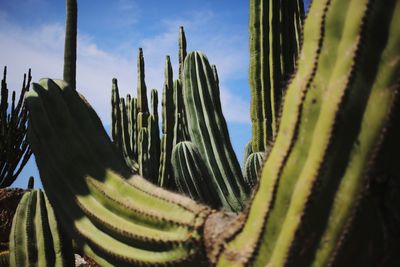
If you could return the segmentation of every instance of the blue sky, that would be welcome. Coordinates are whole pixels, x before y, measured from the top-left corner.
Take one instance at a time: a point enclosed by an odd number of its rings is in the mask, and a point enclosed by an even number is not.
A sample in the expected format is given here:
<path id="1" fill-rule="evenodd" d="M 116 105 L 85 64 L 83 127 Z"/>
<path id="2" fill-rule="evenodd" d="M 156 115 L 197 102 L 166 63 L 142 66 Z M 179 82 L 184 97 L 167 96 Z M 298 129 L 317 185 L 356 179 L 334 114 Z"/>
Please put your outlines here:
<path id="1" fill-rule="evenodd" d="M 240 0 L 175 0 L 169 1 L 153 0 L 141 1 L 137 0 L 91 1 L 80 0 L 78 4 L 78 41 L 77 88 L 89 101 L 98 113 L 105 126 L 109 128 L 111 118 L 110 111 L 111 81 L 113 77 L 118 79 L 120 89 L 122 94 L 130 93 L 136 95 L 136 57 L 138 48 L 143 47 L 146 66 L 146 83 L 148 88 L 157 88 L 160 95 L 163 81 L 163 68 L 166 55 L 170 55 L 175 75 L 177 72 L 178 30 L 181 25 L 185 27 L 188 51 L 197 50 L 205 52 L 212 63 L 217 65 L 219 73 L 223 111 L 230 130 L 231 139 L 240 162 L 242 158 L 244 146 L 251 136 L 251 128 L 249 112 L 250 95 L 247 78 L 248 74 L 248 1 Z M 23 73 L 32 68 L 33 80 L 38 81 L 41 77 L 62 78 L 65 11 L 65 1 L 57 0 L 0 0 L 0 67 L 8 65 L 8 84 L 10 89 L 19 89 L 22 82 Z M 26 187 L 28 177 L 33 174 L 38 182 L 38 175 L 33 158 L 13 186 Z"/>

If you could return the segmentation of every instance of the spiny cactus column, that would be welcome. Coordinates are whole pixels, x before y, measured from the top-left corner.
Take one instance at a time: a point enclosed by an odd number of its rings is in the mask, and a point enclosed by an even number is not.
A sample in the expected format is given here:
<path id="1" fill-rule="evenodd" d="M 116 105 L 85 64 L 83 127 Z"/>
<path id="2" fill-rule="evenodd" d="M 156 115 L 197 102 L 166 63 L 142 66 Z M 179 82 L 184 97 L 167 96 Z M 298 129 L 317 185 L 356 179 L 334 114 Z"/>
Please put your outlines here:
<path id="1" fill-rule="evenodd" d="M 10 248 L 9 263 L 11 267 L 26 266 L 71 266 L 74 264 L 71 243 L 68 247 L 68 240 L 64 239 L 60 233 L 59 227 L 52 207 L 49 202 L 45 194 L 40 190 L 33 190 L 24 194 L 17 208 L 13 221 L 13 225 L 10 234 Z"/>
<path id="2" fill-rule="evenodd" d="M 382 142 L 386 137 L 388 130 L 400 127 L 398 116 L 394 116 L 393 112 L 398 112 L 398 98 L 400 87 L 400 60 L 392 60 L 400 57 L 400 33 L 397 26 L 400 22 L 400 1 L 360 1 L 330 0 L 313 2 L 304 26 L 304 41 L 296 75 L 287 89 L 278 135 L 262 171 L 261 178 L 243 226 L 230 240 L 218 261 L 218 266 L 378 266 L 382 250 L 382 234 L 377 207 L 368 191 L 371 181 L 371 176 Z M 348 254 L 349 244 L 357 248 L 357 257 Z M 398 159 L 398 152 L 393 152 L 392 156 Z"/>
<path id="3" fill-rule="evenodd" d="M 149 114 L 147 95 L 147 90 L 145 82 L 145 70 L 143 52 L 142 48 L 139 48 L 138 52 L 137 65 L 138 76 L 137 89 L 138 107 L 138 111 L 141 112 L 147 117 L 148 112 Z"/>
<path id="4" fill-rule="evenodd" d="M 223 205 L 227 210 L 236 211 L 240 211 L 246 199 L 249 188 L 245 185 L 239 164 L 233 151 L 230 141 L 227 126 L 223 116 L 219 96 L 219 88 L 217 83 L 214 78 L 214 73 L 206 57 L 202 54 L 198 52 L 192 52 L 187 55 L 184 68 L 184 103 L 187 116 L 189 133 L 192 142 L 197 146 L 211 173 L 214 185 L 218 185 L 217 191 Z"/>
<path id="5" fill-rule="evenodd" d="M 0 177 L 0 188 L 4 188 L 10 186 L 18 176 L 28 161 L 32 153 L 26 138 L 28 113 L 25 104 L 24 97 L 29 88 L 32 77 L 31 76 L 31 70 L 28 71 L 28 75 L 24 74 L 22 88 L 20 92 L 19 99 L 16 99 L 16 92 L 12 90 L 11 100 L 9 103 L 9 91 L 6 80 L 7 70 L 5 66 L 3 74 L 3 78 L 1 82 L 0 95 Z"/>
<path id="6" fill-rule="evenodd" d="M 65 36 L 64 57 L 64 61 L 63 80 L 70 84 L 72 88 L 76 88 L 76 61 L 77 31 L 77 0 L 66 0 L 66 32 Z"/>
<path id="7" fill-rule="evenodd" d="M 250 19 L 249 23 L 250 39 L 250 66 L 249 77 L 251 92 L 251 109 L 253 152 L 266 151 L 274 139 L 278 128 L 278 118 L 284 86 L 294 69 L 297 56 L 300 50 L 300 39 L 302 27 L 302 21 L 304 14 L 303 0 L 286 1 L 274 0 L 250 0 Z"/>
<path id="8" fill-rule="evenodd" d="M 166 59 L 164 74 L 165 74 L 165 80 L 163 88 L 162 99 L 162 133 L 161 146 L 160 167 L 159 172 L 158 185 L 165 188 L 169 188 L 173 187 L 173 180 L 171 174 L 171 157 L 173 146 L 174 123 L 175 123 L 174 111 L 173 90 L 173 77 L 172 68 L 169 55 Z"/>
<path id="9" fill-rule="evenodd" d="M 210 173 L 197 147 L 191 142 L 185 141 L 177 144 L 174 148 L 172 154 L 172 165 L 175 183 L 179 192 L 189 196 L 193 199 L 201 202 L 215 208 L 221 207 L 222 205 L 216 190 L 218 186 L 211 177 Z"/>
<path id="10" fill-rule="evenodd" d="M 261 169 L 263 163 L 265 159 L 265 152 L 254 152 L 256 153 L 251 153 L 248 157 L 244 166 L 244 169 L 243 174 L 245 182 L 249 185 L 250 188 L 254 188 L 257 185 L 258 181 L 258 174 Z"/>
<path id="11" fill-rule="evenodd" d="M 130 171 L 112 145 L 95 112 L 80 97 L 75 91 L 62 81 L 55 81 L 46 79 L 37 84 L 33 84 L 33 89 L 26 100 L 31 114 L 29 137 L 33 147 L 44 187 L 63 227 L 75 241 L 79 249 L 103 266 L 145 265 L 156 266 L 172 265 L 176 266 L 201 265 L 206 260 L 202 250 L 202 239 L 201 232 L 206 216 L 210 213 L 209 209 L 189 199 L 166 191 L 153 185 L 142 178 L 137 176 L 130 178 Z M 62 138 L 64 142 L 59 142 L 57 138 Z"/>

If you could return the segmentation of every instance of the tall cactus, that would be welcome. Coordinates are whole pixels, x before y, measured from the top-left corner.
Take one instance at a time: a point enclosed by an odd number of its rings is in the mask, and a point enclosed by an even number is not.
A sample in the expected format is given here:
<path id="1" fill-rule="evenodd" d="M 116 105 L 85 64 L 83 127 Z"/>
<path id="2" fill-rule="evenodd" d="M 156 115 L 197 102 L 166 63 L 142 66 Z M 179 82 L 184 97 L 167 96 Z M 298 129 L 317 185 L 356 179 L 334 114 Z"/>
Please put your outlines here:
<path id="1" fill-rule="evenodd" d="M 65 35 L 64 58 L 63 80 L 70 84 L 72 88 L 76 88 L 76 64 L 77 52 L 76 48 L 77 44 L 77 0 L 66 0 L 66 31 Z"/>
<path id="2" fill-rule="evenodd" d="M 293 72 L 297 56 L 300 50 L 300 39 L 302 27 L 302 21 L 304 14 L 303 0 L 286 1 L 274 0 L 250 0 L 250 20 L 249 24 L 250 40 L 250 64 L 249 79 L 251 91 L 251 109 L 253 152 L 266 151 L 268 147 L 273 141 L 278 129 L 278 117 L 285 83 Z"/>
<path id="3" fill-rule="evenodd" d="M 400 1 L 335 1 L 314 1 L 305 23 L 303 48 L 295 78 L 287 88 L 278 135 L 262 171 L 261 178 L 243 227 L 231 240 L 219 260 L 219 266 L 251 265 L 292 266 L 378 266 L 376 255 L 381 252 L 379 221 L 374 205 L 367 193 L 375 161 L 389 125 L 395 129 L 400 126 L 397 117 L 393 113 L 399 107 L 395 105 L 399 93 L 400 61 L 392 61 L 399 57 L 400 37 L 398 29 L 400 10 Z M 359 247 L 358 257 L 347 255 L 345 245 L 351 234 L 353 247 Z M 239 265 L 235 257 L 243 259 Z M 368 210 L 362 210 L 364 205 L 369 205 Z"/>
<path id="4" fill-rule="evenodd" d="M 28 75 L 24 74 L 22 88 L 20 92 L 19 99 L 16 99 L 16 92 L 12 90 L 11 99 L 9 103 L 9 91 L 6 80 L 7 70 L 5 66 L 3 74 L 3 78 L 1 82 L 0 95 L 0 188 L 4 188 L 10 186 L 18 176 L 28 161 L 32 153 L 26 137 L 28 114 L 25 104 L 24 97 L 29 88 L 32 77 L 31 75 L 31 71 L 29 68 Z"/>
<path id="5" fill-rule="evenodd" d="M 163 88 L 162 99 L 162 129 L 161 148 L 160 165 L 158 181 L 158 185 L 167 188 L 171 188 L 173 185 L 173 181 L 171 167 L 171 156 L 173 147 L 173 143 L 174 135 L 173 137 L 175 119 L 174 115 L 173 86 L 173 77 L 172 68 L 169 55 L 166 58 L 164 73 L 165 79 Z"/>
<path id="6" fill-rule="evenodd" d="M 234 211 L 240 211 L 246 201 L 248 188 L 244 182 L 240 167 L 232 148 L 229 137 L 227 126 L 223 116 L 219 96 L 219 86 L 215 79 L 214 73 L 206 57 L 202 54 L 198 52 L 192 52 L 187 55 L 184 67 L 184 103 L 187 116 L 189 133 L 192 141 L 199 149 L 200 153 L 204 158 L 209 169 L 215 185 L 218 185 L 217 191 L 223 205 L 226 209 Z"/>
<path id="7" fill-rule="evenodd" d="M 61 235 L 57 221 L 52 207 L 45 194 L 40 190 L 33 190 L 25 193 L 20 202 L 17 208 L 10 234 L 10 245 L 9 266 L 13 267 L 22 266 L 71 266 L 73 262 L 72 246 L 67 246 L 69 242 Z"/>

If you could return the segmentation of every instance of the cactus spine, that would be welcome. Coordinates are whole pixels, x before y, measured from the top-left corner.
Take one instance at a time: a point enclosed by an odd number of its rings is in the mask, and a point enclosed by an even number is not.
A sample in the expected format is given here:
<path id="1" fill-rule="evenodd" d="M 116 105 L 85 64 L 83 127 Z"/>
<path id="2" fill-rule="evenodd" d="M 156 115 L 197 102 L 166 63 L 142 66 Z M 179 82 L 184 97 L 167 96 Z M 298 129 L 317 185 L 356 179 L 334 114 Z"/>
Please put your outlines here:
<path id="1" fill-rule="evenodd" d="M 73 263 L 73 256 L 71 248 L 66 246 L 69 243 L 61 236 L 54 212 L 45 194 L 40 190 L 33 190 L 24 194 L 17 208 L 10 234 L 10 248 L 9 263 L 11 267 L 15 266 L 71 266 Z"/>
<path id="2" fill-rule="evenodd" d="M 273 141 L 278 129 L 278 115 L 280 108 L 284 85 L 293 72 L 297 56 L 300 50 L 300 40 L 302 25 L 302 19 L 304 15 L 304 8 L 302 0 L 289 1 L 290 2 L 275 0 L 266 1 L 264 0 L 250 0 L 250 20 L 249 24 L 250 38 L 250 64 L 249 79 L 251 91 L 252 144 L 254 152 L 262 151 L 266 151 L 268 147 Z"/>

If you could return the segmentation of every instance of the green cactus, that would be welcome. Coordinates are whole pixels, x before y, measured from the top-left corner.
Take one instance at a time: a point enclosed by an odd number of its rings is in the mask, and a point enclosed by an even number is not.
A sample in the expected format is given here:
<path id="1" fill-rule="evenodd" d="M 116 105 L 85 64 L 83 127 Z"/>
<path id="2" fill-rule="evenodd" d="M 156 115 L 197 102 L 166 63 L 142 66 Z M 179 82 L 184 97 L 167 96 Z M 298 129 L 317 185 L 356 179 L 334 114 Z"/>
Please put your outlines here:
<path id="1" fill-rule="evenodd" d="M 73 258 L 72 247 L 68 247 L 68 241 L 61 235 L 57 221 L 52 207 L 45 194 L 40 190 L 33 190 L 24 194 L 17 208 L 13 221 L 12 228 L 10 234 L 10 242 L 9 263 L 11 267 L 24 266 L 71 266 L 73 263 Z"/>
<path id="2" fill-rule="evenodd" d="M 254 188 L 258 182 L 258 175 L 263 163 L 265 159 L 265 152 L 254 152 L 256 153 L 251 153 L 247 159 L 245 164 L 244 167 L 244 174 L 243 174 L 245 182 L 247 183 L 250 188 Z"/>
<path id="3" fill-rule="evenodd" d="M 36 158 L 44 187 L 64 229 L 74 240 L 78 248 L 102 265 L 127 265 L 276 266 L 398 266 L 398 244 L 389 244 L 386 239 L 390 240 L 379 193 L 375 192 L 382 176 L 398 178 L 400 140 L 399 100 L 400 82 L 400 31 L 400 1 L 342 0 L 313 1 L 304 25 L 302 50 L 294 77 L 289 82 L 284 95 L 279 127 L 265 161 L 256 186 L 246 209 L 237 215 L 212 210 L 189 199 L 161 189 L 137 176 L 131 177 L 131 171 L 114 148 L 95 113 L 73 88 L 61 81 L 43 80 L 34 86 L 27 99 L 30 116 L 29 136 Z M 187 55 L 184 66 L 184 102 L 191 142 L 196 146 L 207 167 L 213 180 L 221 186 L 224 179 L 215 180 L 212 172 L 234 172 L 228 186 L 244 183 L 236 173 L 238 168 L 228 168 L 233 161 L 225 123 L 220 109 L 217 77 L 203 55 L 196 52 Z M 227 197 L 241 199 L 242 194 L 231 194 Z M 182 161 L 182 169 L 191 161 Z M 261 62 L 257 68 L 265 68 L 266 64 Z M 174 114 L 175 109 L 170 108 L 167 114 Z M 170 92 L 169 103 L 174 102 Z M 270 13 L 281 12 L 272 8 Z M 195 122 L 204 126 L 196 128 Z M 180 154 L 175 149 L 174 158 Z"/>
<path id="4" fill-rule="evenodd" d="M 248 188 L 244 182 L 240 167 L 232 148 L 230 141 L 226 123 L 223 116 L 219 96 L 219 87 L 214 77 L 214 73 L 206 57 L 202 54 L 198 52 L 192 52 L 187 55 L 184 66 L 184 104 L 188 122 L 188 128 L 191 140 L 199 149 L 200 153 L 205 160 L 210 172 L 215 185 L 218 185 L 217 191 L 223 205 L 227 210 L 238 211 L 242 209 L 247 197 Z"/>
<path id="5" fill-rule="evenodd" d="M 33 189 L 34 187 L 34 177 L 32 176 L 30 176 L 28 182 L 27 189 Z"/>
<path id="6" fill-rule="evenodd" d="M 251 109 L 253 152 L 266 151 L 273 141 L 278 129 L 278 118 L 284 86 L 289 77 L 293 73 L 297 56 L 300 50 L 300 40 L 304 10 L 303 0 L 286 1 L 274 0 L 267 1 L 263 0 L 250 0 L 250 19 L 249 23 L 250 41 L 250 64 L 249 79 L 251 91 Z"/>
<path id="7" fill-rule="evenodd" d="M 24 74 L 22 88 L 20 92 L 19 99 L 16 99 L 16 92 L 12 90 L 11 99 L 9 103 L 9 91 L 6 80 L 7 72 L 7 68 L 4 66 L 3 78 L 1 82 L 0 95 L 0 177 L 0 188 L 4 188 L 10 186 L 18 176 L 28 161 L 32 153 L 26 137 L 28 114 L 25 104 L 24 97 L 29 88 L 32 78 L 30 68 L 28 74 Z"/>
<path id="8" fill-rule="evenodd" d="M 173 188 L 173 179 L 171 175 L 171 156 L 173 147 L 174 133 L 174 126 L 175 122 L 174 111 L 175 110 L 173 96 L 174 96 L 173 87 L 173 77 L 172 68 L 169 55 L 167 56 L 164 70 L 165 80 L 163 88 L 162 99 L 162 128 L 161 149 L 160 164 L 158 181 L 158 185 L 165 188 Z"/>
<path id="9" fill-rule="evenodd" d="M 137 176 L 130 178 L 130 171 L 113 147 L 93 110 L 82 101 L 77 93 L 62 81 L 41 80 L 39 84 L 34 84 L 27 101 L 32 114 L 45 113 L 45 116 L 32 115 L 29 136 L 34 149 L 38 153 L 36 158 L 44 187 L 50 200 L 57 209 L 57 214 L 63 227 L 76 242 L 79 248 L 103 266 L 114 265 L 120 266 L 128 263 L 140 265 L 183 264 L 201 257 L 201 226 L 210 210 L 191 200 L 163 190 Z M 58 156 L 47 157 L 57 151 L 64 152 Z M 56 139 L 61 137 L 65 139 L 61 145 Z M 46 113 L 52 110 L 58 110 L 52 114 Z M 41 132 L 46 128 L 47 132 Z"/>
<path id="10" fill-rule="evenodd" d="M 222 205 L 218 195 L 215 189 L 218 187 L 211 178 L 210 172 L 203 159 L 197 147 L 192 142 L 185 141 L 177 144 L 173 149 L 171 162 L 176 186 L 179 192 L 189 196 L 193 199 L 210 206 L 214 208 L 218 208 Z"/>
<path id="11" fill-rule="evenodd" d="M 77 42 L 77 0 L 66 0 L 66 29 L 65 36 L 64 57 L 63 80 L 69 83 L 72 88 L 76 88 L 76 68 L 77 48 L 76 50 Z"/>
<path id="12" fill-rule="evenodd" d="M 305 23 L 303 48 L 296 75 L 287 88 L 279 131 L 273 147 L 264 165 L 261 178 L 243 227 L 227 246 L 219 261 L 220 266 L 254 265 L 291 266 L 377 266 L 375 255 L 379 250 L 380 243 L 370 239 L 373 235 L 367 234 L 351 241 L 359 245 L 358 257 L 346 255 L 343 245 L 352 231 L 359 230 L 377 233 L 381 230 L 375 228 L 377 220 L 373 204 L 368 212 L 360 212 L 361 208 L 372 200 L 366 194 L 369 182 L 369 176 L 389 123 L 398 128 L 398 121 L 389 122 L 399 87 L 400 61 L 393 62 L 393 58 L 399 57 L 400 35 L 395 25 L 399 24 L 400 1 L 393 1 L 389 3 L 364 1 L 353 2 L 338 0 L 313 2 Z M 369 244 L 371 253 L 368 257 L 361 257 L 365 244 Z M 242 258 L 242 264 L 238 264 L 233 258 L 232 253 Z M 351 227 L 363 221 L 363 228 L 356 229 Z"/>
<path id="13" fill-rule="evenodd" d="M 139 48 L 138 53 L 137 66 L 138 76 L 137 89 L 138 107 L 138 111 L 143 113 L 145 116 L 149 113 L 147 95 L 147 90 L 145 82 L 145 71 L 143 51 L 142 48 Z"/>
<path id="14" fill-rule="evenodd" d="M 243 162 L 243 166 L 245 166 L 247 160 L 250 155 L 251 154 L 253 153 L 252 148 L 252 140 L 250 140 L 249 142 L 248 140 L 248 144 L 247 142 L 244 149 Z"/>

